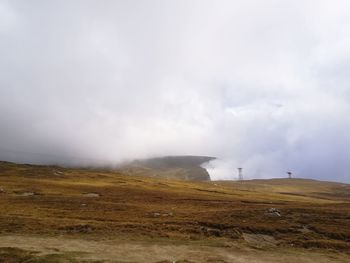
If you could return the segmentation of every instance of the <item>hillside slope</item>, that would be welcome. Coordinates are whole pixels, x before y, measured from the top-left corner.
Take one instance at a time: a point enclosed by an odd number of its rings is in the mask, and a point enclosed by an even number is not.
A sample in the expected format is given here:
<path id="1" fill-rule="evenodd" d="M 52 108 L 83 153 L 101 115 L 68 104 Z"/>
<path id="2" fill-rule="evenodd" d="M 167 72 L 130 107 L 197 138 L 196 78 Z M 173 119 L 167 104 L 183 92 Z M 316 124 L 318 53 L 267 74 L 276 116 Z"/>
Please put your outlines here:
<path id="1" fill-rule="evenodd" d="M 350 185 L 299 179 L 256 180 L 239 182 L 199 182 L 172 180 L 141 176 L 134 176 L 115 171 L 94 171 L 87 169 L 68 169 L 59 167 L 23 165 L 1 162 L 0 170 L 0 262 L 6 262 L 3 258 L 37 258 L 38 262 L 49 262 L 46 255 L 56 259 L 50 262 L 78 262 L 83 259 L 87 262 L 99 259 L 108 262 L 169 262 L 187 260 L 182 262 L 238 262 L 286 262 L 350 262 L 350 206 Z"/>
<path id="2" fill-rule="evenodd" d="M 122 166 L 121 167 L 122 172 L 127 173 L 133 175 L 138 175 L 154 177 L 169 179 L 174 179 L 194 181 L 209 181 L 210 177 L 206 169 L 202 168 L 201 165 L 214 159 L 214 157 L 200 156 L 169 156 L 165 157 L 153 158 L 149 159 L 137 160 Z"/>

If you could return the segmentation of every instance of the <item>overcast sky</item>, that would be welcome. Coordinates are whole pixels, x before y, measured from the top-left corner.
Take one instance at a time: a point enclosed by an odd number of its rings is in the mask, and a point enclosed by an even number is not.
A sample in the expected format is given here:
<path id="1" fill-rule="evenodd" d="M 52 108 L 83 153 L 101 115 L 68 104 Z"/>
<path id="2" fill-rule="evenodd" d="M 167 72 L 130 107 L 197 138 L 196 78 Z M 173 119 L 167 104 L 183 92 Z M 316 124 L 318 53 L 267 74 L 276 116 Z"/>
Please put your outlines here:
<path id="1" fill-rule="evenodd" d="M 283 176 L 290 170 L 301 177 L 350 182 L 350 2 L 346 0 L 251 0 L 219 1 L 189 0 L 127 1 L 49 0 L 33 1 L 0 0 L 0 159 L 20 162 L 81 164 L 89 162 L 113 163 L 127 159 L 167 155 L 206 155 L 220 157 L 209 168 L 213 179 L 235 179 L 237 167 L 243 167 L 246 178 L 266 178 Z"/>

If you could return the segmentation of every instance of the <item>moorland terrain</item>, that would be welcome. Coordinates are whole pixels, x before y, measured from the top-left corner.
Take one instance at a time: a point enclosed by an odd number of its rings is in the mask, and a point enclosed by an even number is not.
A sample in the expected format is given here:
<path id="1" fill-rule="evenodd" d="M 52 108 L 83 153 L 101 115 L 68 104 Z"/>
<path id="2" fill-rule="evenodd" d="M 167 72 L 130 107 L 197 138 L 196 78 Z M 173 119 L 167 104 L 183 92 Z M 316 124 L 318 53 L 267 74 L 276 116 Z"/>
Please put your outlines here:
<path id="1" fill-rule="evenodd" d="M 282 179 L 235 181 L 176 180 L 176 176 L 169 176 L 175 169 L 178 174 L 186 168 L 162 167 L 155 166 L 112 169 L 65 168 L 56 166 L 40 166 L 0 162 L 0 262 L 171 262 L 350 262 L 350 185 L 346 184 L 302 179 Z M 157 173 L 159 176 L 144 176 Z"/>

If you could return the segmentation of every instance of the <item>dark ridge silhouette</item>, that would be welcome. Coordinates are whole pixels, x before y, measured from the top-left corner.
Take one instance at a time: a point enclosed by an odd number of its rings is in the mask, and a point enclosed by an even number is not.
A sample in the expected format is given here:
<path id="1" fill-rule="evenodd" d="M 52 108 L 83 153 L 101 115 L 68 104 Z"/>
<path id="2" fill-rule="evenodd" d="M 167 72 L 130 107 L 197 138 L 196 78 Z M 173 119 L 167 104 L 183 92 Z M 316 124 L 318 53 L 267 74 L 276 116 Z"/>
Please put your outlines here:
<path id="1" fill-rule="evenodd" d="M 201 165 L 212 160 L 216 159 L 215 157 L 203 156 L 168 156 L 164 157 L 160 157 L 147 159 L 137 160 L 130 162 L 121 168 L 131 174 L 140 174 L 148 176 L 165 178 L 170 179 L 175 179 L 197 181 L 209 181 L 210 179 L 209 173 Z"/>

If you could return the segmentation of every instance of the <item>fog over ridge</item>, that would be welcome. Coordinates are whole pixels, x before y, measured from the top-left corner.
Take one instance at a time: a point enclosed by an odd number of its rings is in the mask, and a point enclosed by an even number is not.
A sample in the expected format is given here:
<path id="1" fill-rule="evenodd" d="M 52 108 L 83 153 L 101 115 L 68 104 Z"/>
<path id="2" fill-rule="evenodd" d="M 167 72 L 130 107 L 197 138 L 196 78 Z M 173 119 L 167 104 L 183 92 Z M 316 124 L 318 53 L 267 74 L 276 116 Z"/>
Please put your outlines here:
<path id="1" fill-rule="evenodd" d="M 218 157 L 209 170 L 213 179 L 235 179 L 237 167 L 244 167 L 246 178 L 267 178 L 285 176 L 285 172 L 291 170 L 300 177 L 350 182 L 350 149 L 350 39 L 348 31 L 350 27 L 350 3 L 346 1 L 288 1 L 267 0 L 231 1 L 186 0 L 172 1 L 108 1 L 56 0 L 48 1 L 0 0 L 0 159 L 21 162 L 74 164 L 113 164 L 123 160 L 172 155 L 201 155 Z"/>

